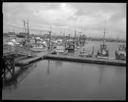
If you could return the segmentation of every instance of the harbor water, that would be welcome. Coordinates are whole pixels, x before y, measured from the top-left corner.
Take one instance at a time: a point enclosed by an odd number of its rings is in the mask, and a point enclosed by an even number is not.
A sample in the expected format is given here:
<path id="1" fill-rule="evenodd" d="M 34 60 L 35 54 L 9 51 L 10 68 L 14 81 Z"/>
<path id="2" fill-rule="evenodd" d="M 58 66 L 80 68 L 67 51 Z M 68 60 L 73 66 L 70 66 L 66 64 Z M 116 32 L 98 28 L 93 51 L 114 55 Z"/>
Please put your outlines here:
<path id="1" fill-rule="evenodd" d="M 26 69 L 20 73 L 20 75 L 13 80 L 12 81 L 9 85 L 5 86 L 2 91 L 2 99 L 9 100 L 39 100 L 45 100 L 49 99 L 54 100 L 52 99 L 59 100 L 57 99 L 74 100 L 125 100 L 126 98 L 126 67 L 105 65 L 91 64 L 83 63 L 79 63 L 64 61 L 46 60 L 42 60 L 40 61 L 32 64 L 26 67 Z M 111 57 L 115 57 L 114 54 L 114 50 L 117 49 L 118 45 L 117 43 L 109 43 L 111 42 L 105 44 L 108 44 L 110 55 Z M 88 42 L 88 44 L 84 46 L 89 49 L 89 46 L 94 46 L 95 50 L 97 50 L 99 46 L 100 42 Z"/>

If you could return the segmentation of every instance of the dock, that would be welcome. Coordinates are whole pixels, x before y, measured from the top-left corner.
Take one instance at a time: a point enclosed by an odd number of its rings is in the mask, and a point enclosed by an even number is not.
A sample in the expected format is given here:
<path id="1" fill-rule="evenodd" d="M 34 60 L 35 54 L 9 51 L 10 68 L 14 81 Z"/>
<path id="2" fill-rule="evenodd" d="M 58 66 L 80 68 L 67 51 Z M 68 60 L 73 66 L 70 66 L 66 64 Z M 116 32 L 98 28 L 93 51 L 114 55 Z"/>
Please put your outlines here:
<path id="1" fill-rule="evenodd" d="M 77 62 L 84 63 L 99 64 L 109 65 L 120 66 L 126 66 L 126 61 L 121 60 L 109 59 L 101 59 L 88 57 L 84 57 L 72 56 L 58 55 L 57 55 L 47 54 L 49 55 L 45 55 L 44 58 L 45 59 L 50 59 L 59 60 L 68 61 Z"/>
<path id="2" fill-rule="evenodd" d="M 44 56 L 48 54 L 47 53 L 45 50 L 45 52 L 37 53 L 36 56 L 30 57 L 20 58 L 15 60 L 15 65 L 18 66 L 25 66 L 32 63 L 36 62 L 43 59 Z"/>
<path id="3" fill-rule="evenodd" d="M 29 64 L 33 63 L 42 59 L 41 55 L 40 57 L 38 56 L 39 57 L 28 58 L 16 60 L 15 63 L 16 66 L 25 66 Z"/>
<path id="4" fill-rule="evenodd" d="M 28 48 L 17 46 L 4 45 L 3 48 L 3 55 L 2 57 L 3 61 L 2 65 L 3 63 L 2 76 L 3 80 L 7 80 L 11 78 L 16 74 L 15 69 L 16 71 L 16 67 L 14 66 L 20 66 L 20 69 L 24 70 L 22 69 L 26 68 L 24 66 L 34 63 L 37 61 L 38 61 L 43 58 L 41 57 L 45 54 L 46 54 L 45 52 L 36 54 L 34 53 Z"/>

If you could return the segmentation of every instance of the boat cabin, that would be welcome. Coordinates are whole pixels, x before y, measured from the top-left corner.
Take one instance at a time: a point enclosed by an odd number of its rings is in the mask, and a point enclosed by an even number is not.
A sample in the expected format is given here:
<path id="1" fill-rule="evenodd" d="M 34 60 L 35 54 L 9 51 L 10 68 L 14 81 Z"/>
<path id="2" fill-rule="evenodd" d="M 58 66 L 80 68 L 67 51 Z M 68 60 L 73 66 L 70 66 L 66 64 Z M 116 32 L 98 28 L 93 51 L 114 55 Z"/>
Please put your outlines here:
<path id="1" fill-rule="evenodd" d="M 72 41 L 65 44 L 65 50 L 67 50 L 70 54 L 70 52 L 74 52 L 75 50 L 75 43 Z"/>

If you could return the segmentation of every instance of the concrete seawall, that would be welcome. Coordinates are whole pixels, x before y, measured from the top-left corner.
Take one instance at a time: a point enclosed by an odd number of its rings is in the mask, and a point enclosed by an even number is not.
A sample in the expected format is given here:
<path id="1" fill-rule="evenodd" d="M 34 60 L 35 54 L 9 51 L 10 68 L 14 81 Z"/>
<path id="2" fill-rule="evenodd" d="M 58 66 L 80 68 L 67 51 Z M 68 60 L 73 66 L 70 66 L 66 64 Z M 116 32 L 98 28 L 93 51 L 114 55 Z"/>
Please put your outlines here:
<path id="1" fill-rule="evenodd" d="M 109 59 L 102 59 L 87 57 L 83 57 L 71 56 L 59 55 L 45 54 L 44 55 L 40 55 L 36 57 L 25 59 L 15 61 L 15 65 L 20 66 L 22 66 L 30 64 L 43 59 L 45 60 L 46 59 L 60 60 L 67 61 L 77 62 L 84 63 L 99 64 L 109 65 L 120 66 L 126 66 L 126 61 L 121 60 Z"/>
<path id="2" fill-rule="evenodd" d="M 94 58 L 80 57 L 69 56 L 59 55 L 44 55 L 43 59 L 44 58 L 45 59 L 49 59 L 60 60 L 67 61 L 78 62 L 85 63 L 100 64 L 108 65 L 121 66 L 126 66 L 126 61 L 119 60 L 109 59 L 100 59 Z"/>

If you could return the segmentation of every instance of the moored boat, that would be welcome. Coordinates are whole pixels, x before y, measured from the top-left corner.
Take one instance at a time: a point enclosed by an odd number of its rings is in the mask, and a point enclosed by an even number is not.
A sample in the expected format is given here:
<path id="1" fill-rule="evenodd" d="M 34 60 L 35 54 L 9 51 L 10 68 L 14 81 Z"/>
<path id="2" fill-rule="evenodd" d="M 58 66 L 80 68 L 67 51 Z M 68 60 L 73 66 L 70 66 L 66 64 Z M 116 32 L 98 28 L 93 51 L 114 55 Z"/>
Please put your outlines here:
<path id="1" fill-rule="evenodd" d="M 81 50 L 79 56 L 82 57 L 92 57 L 92 53 L 91 55 L 84 47 L 82 51 Z"/>
<path id="2" fill-rule="evenodd" d="M 39 46 L 35 45 L 31 48 L 30 47 L 31 51 L 37 52 L 41 52 L 45 50 L 47 48 L 42 45 L 37 45 Z"/>
<path id="3" fill-rule="evenodd" d="M 64 46 L 63 45 L 59 45 L 55 47 L 51 53 L 52 54 L 67 54 L 67 51 L 66 51 Z"/>
<path id="4" fill-rule="evenodd" d="M 99 58 L 108 59 L 109 57 L 109 51 L 106 44 L 105 43 L 105 27 L 104 29 L 104 33 L 103 40 L 103 44 L 100 45 L 100 48 L 97 52 L 97 53 L 96 57 Z"/>
<path id="5" fill-rule="evenodd" d="M 97 52 L 97 53 L 96 57 L 99 58 L 106 58 L 104 59 L 109 58 L 109 50 L 107 49 L 107 45 L 103 44 L 99 46 L 101 47 L 100 48 Z"/>
<path id="6" fill-rule="evenodd" d="M 115 52 L 115 56 L 116 60 L 126 60 L 126 46 L 124 45 L 120 45 L 116 51 Z"/>

